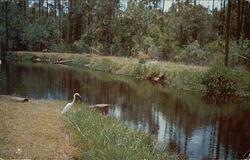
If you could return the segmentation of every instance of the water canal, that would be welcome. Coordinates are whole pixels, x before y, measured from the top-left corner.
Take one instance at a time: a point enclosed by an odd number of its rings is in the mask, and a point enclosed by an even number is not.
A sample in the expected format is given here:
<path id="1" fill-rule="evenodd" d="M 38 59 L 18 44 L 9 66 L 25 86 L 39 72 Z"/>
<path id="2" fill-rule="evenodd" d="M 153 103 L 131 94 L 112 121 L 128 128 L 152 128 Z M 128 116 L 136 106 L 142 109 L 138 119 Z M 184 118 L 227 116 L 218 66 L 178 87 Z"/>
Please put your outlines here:
<path id="1" fill-rule="evenodd" d="M 21 63 L 15 64 L 4 64 L 1 66 L 0 83 L 0 94 L 12 94 L 35 99 L 56 99 L 67 100 L 72 99 L 73 93 L 78 92 L 82 95 L 81 101 L 89 104 L 104 103 L 109 103 L 114 105 L 107 111 L 108 115 L 125 123 L 136 130 L 141 130 L 155 136 L 159 143 L 159 149 L 168 152 L 177 152 L 185 156 L 190 159 L 205 159 L 209 158 L 224 159 L 240 159 L 250 148 L 250 113 L 249 100 L 239 100 L 218 106 L 203 99 L 201 93 L 186 92 L 166 88 L 160 85 L 154 85 L 146 81 L 137 80 L 132 78 L 93 71 L 87 69 L 74 67 L 43 64 Z"/>

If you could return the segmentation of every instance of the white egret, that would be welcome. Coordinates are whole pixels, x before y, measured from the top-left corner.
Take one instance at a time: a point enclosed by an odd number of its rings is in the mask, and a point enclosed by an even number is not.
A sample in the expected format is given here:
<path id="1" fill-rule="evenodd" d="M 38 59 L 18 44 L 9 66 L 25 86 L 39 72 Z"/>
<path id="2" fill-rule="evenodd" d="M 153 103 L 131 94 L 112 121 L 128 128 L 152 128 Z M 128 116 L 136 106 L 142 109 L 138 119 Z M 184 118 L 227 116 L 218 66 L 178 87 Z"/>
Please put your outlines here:
<path id="1" fill-rule="evenodd" d="M 61 114 L 63 114 L 69 111 L 70 111 L 70 110 L 72 107 L 75 101 L 77 95 L 78 96 L 81 98 L 80 94 L 79 93 L 75 93 L 73 96 L 74 98 L 72 102 L 67 104 L 62 111 Z"/>

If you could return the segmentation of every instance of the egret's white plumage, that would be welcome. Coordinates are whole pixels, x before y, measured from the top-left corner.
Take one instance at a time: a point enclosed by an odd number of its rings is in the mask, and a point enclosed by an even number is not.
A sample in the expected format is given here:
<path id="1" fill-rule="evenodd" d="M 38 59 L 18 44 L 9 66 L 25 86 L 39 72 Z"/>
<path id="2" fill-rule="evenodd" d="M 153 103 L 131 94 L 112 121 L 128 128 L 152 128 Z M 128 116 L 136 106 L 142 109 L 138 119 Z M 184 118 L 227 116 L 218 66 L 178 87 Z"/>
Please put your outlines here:
<path id="1" fill-rule="evenodd" d="M 75 101 L 76 97 L 77 96 L 81 97 L 79 93 L 75 93 L 73 96 L 74 98 L 72 102 L 67 104 L 64 108 L 61 113 L 63 114 L 69 111 L 70 111 L 70 110 L 72 107 Z"/>

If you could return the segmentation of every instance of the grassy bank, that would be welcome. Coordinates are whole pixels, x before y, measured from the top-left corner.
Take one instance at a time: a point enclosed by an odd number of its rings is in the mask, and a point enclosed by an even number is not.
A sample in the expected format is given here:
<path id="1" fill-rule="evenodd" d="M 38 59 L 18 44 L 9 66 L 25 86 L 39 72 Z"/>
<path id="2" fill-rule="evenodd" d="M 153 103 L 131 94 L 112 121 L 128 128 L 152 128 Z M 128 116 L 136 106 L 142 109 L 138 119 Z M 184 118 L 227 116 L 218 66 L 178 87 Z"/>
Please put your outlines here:
<path id="1" fill-rule="evenodd" d="M 84 106 L 79 106 L 82 108 L 70 113 L 67 118 L 70 120 L 69 126 L 74 129 L 75 137 L 74 137 L 76 144 L 81 150 L 81 154 L 84 159 L 102 159 L 112 159 L 135 160 L 140 160 L 148 159 L 146 160 L 155 159 L 153 160 L 162 159 L 170 159 L 170 156 L 168 156 L 164 153 L 157 151 L 153 138 L 141 132 L 137 132 L 129 128 L 125 125 L 121 123 L 106 116 L 104 116 L 99 113 L 95 112 L 91 109 L 87 108 Z"/>
<path id="2" fill-rule="evenodd" d="M 111 73 L 116 74 L 125 75 L 133 77 L 140 79 L 146 79 L 151 81 L 154 83 L 158 83 L 163 84 L 176 89 L 197 91 L 201 92 L 210 91 L 215 91 L 215 95 L 220 94 L 228 91 L 230 95 L 233 90 L 233 94 L 239 95 L 250 96 L 250 82 L 249 80 L 250 76 L 249 72 L 246 72 L 229 69 L 225 69 L 218 67 L 209 72 L 210 71 L 209 67 L 186 65 L 178 63 L 153 61 L 147 61 L 146 63 L 142 63 L 136 58 L 115 57 L 111 56 L 101 56 L 90 54 L 77 54 L 55 53 L 31 52 L 10 52 L 7 57 L 7 59 L 25 60 L 31 60 L 35 58 L 39 58 L 45 62 L 54 63 L 60 59 L 67 60 L 71 60 L 71 65 L 80 66 L 80 67 L 84 66 L 89 68 L 93 70 L 97 70 Z M 218 76 L 212 79 L 210 78 L 214 76 Z M 217 86 L 210 87 L 215 84 Z M 231 90 L 228 90 L 228 85 Z M 221 79 L 221 75 L 224 79 Z M 228 80 L 230 83 L 227 84 Z"/>
<path id="3" fill-rule="evenodd" d="M 156 151 L 153 138 L 141 132 L 134 131 L 123 124 L 106 116 L 104 116 L 90 109 L 86 105 L 80 104 L 76 104 L 73 109 L 68 115 L 62 116 L 60 112 L 65 104 L 65 101 L 49 100 L 32 100 L 26 103 L 13 102 L 8 99 L 0 97 L 0 141 L 0 157 L 8 159 L 13 158 L 50 159 L 124 159 L 132 160 L 143 159 L 169 159 L 166 154 Z"/>
<path id="4" fill-rule="evenodd" d="M 144 64 L 137 62 L 139 61 L 135 58 L 116 57 L 110 56 L 101 56 L 85 54 L 77 54 L 55 53 L 31 52 L 9 52 L 7 59 L 26 60 L 31 60 L 35 58 L 39 58 L 44 61 L 53 63 L 60 59 L 71 60 L 72 65 L 80 66 L 84 66 L 89 68 L 93 70 L 97 70 L 117 74 L 125 75 L 141 79 L 149 79 L 157 83 L 167 84 L 168 85 L 175 88 L 187 90 L 191 90 L 204 91 L 205 89 L 201 82 L 203 74 L 209 68 L 205 67 L 186 65 L 177 63 L 165 62 L 150 61 Z"/>

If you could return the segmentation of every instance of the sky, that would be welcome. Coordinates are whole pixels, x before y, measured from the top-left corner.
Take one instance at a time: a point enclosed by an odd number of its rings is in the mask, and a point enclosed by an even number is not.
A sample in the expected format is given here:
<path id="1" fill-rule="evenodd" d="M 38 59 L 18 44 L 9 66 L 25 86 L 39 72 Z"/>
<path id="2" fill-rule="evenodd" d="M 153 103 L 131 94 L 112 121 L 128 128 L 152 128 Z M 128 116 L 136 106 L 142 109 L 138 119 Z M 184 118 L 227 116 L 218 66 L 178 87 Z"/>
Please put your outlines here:
<path id="1" fill-rule="evenodd" d="M 211 10 L 213 5 L 213 0 L 196 0 L 196 4 L 198 4 L 202 5 L 207 8 Z M 176 2 L 176 0 L 165 0 L 161 0 L 160 5 L 161 3 L 162 8 L 163 6 L 163 1 L 165 1 L 164 4 L 164 11 L 168 11 L 168 10 L 171 6 L 172 5 L 172 1 L 174 1 L 175 4 Z M 123 8 L 125 10 L 127 7 L 127 2 L 130 0 L 120 0 L 121 8 Z M 217 8 L 219 10 L 221 7 L 220 8 L 221 4 L 221 0 L 214 0 L 214 8 Z M 191 2 L 192 2 L 192 0 L 188 0 Z"/>

